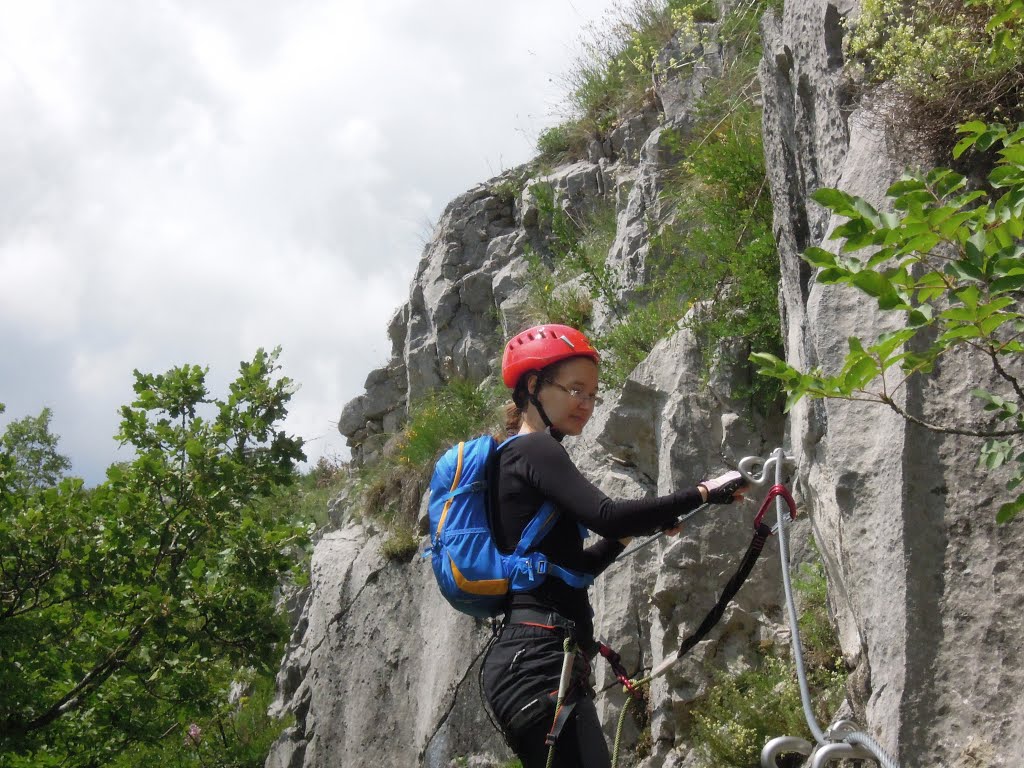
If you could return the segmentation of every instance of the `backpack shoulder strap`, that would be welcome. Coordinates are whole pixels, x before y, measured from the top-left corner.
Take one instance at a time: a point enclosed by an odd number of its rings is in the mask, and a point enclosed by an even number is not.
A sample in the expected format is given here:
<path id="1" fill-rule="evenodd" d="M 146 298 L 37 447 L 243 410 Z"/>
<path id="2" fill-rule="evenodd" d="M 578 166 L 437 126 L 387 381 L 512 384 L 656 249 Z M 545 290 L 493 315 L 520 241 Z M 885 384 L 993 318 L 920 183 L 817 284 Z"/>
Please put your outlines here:
<path id="1" fill-rule="evenodd" d="M 514 551 L 514 555 L 520 559 L 527 558 L 527 553 L 534 549 L 552 529 L 560 517 L 560 512 L 552 501 L 545 501 L 534 515 L 524 530 L 519 542 Z M 593 582 L 595 578 L 591 575 L 581 573 L 564 568 L 544 559 L 547 572 L 556 576 L 573 588 L 588 588 Z M 514 435 L 503 442 L 498 446 L 496 453 L 500 452 L 505 446 L 521 435 Z M 582 534 L 584 528 L 581 526 L 581 538 L 586 538 Z"/>
<path id="2" fill-rule="evenodd" d="M 526 527 L 514 552 L 519 557 L 523 557 L 527 552 L 535 547 L 550 531 L 558 520 L 560 513 L 551 501 L 546 501 L 538 510 Z"/>

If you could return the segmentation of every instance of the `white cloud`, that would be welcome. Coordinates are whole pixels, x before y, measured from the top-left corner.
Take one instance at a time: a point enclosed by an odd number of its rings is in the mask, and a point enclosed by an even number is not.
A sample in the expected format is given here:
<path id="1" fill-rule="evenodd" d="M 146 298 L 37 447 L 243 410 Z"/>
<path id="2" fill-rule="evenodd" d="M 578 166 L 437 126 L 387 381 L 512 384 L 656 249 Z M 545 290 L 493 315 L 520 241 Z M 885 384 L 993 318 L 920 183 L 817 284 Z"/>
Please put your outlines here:
<path id="1" fill-rule="evenodd" d="M 9 325 L 34 334 L 44 341 L 58 339 L 75 332 L 82 299 L 79 271 L 79 265 L 67 258 L 66 254 L 44 235 L 32 232 L 22 234 L 0 246 L 0 325 Z"/>
<path id="2" fill-rule="evenodd" d="M 282 0 L 254 5 L 244 0 L 177 0 L 157 4 L 86 0 L 73 3 L 0 1 L 0 237 L 0 401 L 9 405 L 3 423 L 49 406 L 77 472 L 96 482 L 114 455 L 117 407 L 131 399 L 132 368 L 156 372 L 187 361 L 210 366 L 213 385 L 222 386 L 257 348 L 282 345 L 285 373 L 300 383 L 287 426 L 310 439 L 310 457 L 343 452 L 334 424 L 344 403 L 360 392 L 367 373 L 391 353 L 385 324 L 406 295 L 429 226 L 448 200 L 478 182 L 530 156 L 537 131 L 546 124 L 575 41 L 585 23 L 600 16 L 611 0 L 532 0 L 500 5 L 449 0 Z"/>

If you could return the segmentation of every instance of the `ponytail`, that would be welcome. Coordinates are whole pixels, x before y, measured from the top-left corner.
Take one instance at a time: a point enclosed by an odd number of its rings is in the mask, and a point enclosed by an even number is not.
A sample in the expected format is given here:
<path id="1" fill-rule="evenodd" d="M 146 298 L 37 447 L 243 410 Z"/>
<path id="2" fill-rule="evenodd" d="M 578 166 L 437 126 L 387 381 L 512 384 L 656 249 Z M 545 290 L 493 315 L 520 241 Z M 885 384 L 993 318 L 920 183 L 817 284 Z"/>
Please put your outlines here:
<path id="1" fill-rule="evenodd" d="M 523 417 L 523 412 L 516 403 L 511 401 L 505 405 L 505 429 L 507 436 L 512 436 L 518 433 L 522 425 Z"/>

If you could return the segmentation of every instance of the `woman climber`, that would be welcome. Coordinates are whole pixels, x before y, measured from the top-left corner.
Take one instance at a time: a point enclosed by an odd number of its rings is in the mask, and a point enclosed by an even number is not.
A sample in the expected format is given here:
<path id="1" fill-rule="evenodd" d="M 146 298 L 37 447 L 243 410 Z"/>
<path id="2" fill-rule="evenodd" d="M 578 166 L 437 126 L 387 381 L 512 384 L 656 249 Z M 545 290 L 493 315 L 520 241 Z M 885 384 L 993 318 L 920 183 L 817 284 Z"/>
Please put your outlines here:
<path id="1" fill-rule="evenodd" d="M 589 663 L 597 649 L 588 592 L 571 574 L 593 578 L 614 561 L 631 537 L 673 527 L 678 517 L 706 502 L 728 505 L 747 490 L 741 473 L 731 472 L 661 497 L 632 500 L 612 500 L 582 476 L 560 443 L 564 436 L 579 436 L 598 403 L 598 354 L 583 333 L 568 326 L 552 324 L 534 327 L 515 336 L 505 347 L 502 363 L 503 382 L 513 391 L 506 418 L 507 434 L 520 436 L 503 447 L 488 472 L 489 516 L 495 543 L 502 552 L 512 553 L 541 504 L 552 502 L 561 515 L 537 547 L 551 562 L 568 572 L 570 577 L 544 579 L 537 589 L 509 594 L 505 618 L 483 661 L 482 678 L 485 696 L 509 743 L 526 768 L 541 768 L 548 764 L 550 743 L 555 745 L 553 767 L 606 768 L 611 762 L 593 701 Z M 557 691 L 570 644 L 577 648 L 565 702 L 555 719 Z M 583 539 L 588 528 L 603 538 L 585 549 Z"/>

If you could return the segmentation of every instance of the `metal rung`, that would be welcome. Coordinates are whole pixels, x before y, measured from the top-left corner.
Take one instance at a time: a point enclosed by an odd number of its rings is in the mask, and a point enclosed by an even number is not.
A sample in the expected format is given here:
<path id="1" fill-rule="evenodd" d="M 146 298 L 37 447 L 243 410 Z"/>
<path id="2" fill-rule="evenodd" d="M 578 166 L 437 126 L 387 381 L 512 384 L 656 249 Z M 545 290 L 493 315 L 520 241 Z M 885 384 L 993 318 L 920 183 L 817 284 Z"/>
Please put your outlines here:
<path id="1" fill-rule="evenodd" d="M 815 751 L 807 768 L 823 768 L 833 761 L 847 758 L 858 759 L 866 759 L 878 763 L 877 758 L 868 750 L 862 747 L 843 743 L 833 743 L 818 747 Z"/>
<path id="2" fill-rule="evenodd" d="M 784 754 L 798 753 L 805 756 L 810 755 L 813 749 L 812 743 L 799 737 L 787 736 L 780 736 L 769 741 L 761 751 L 761 768 L 778 768 L 776 758 Z"/>

